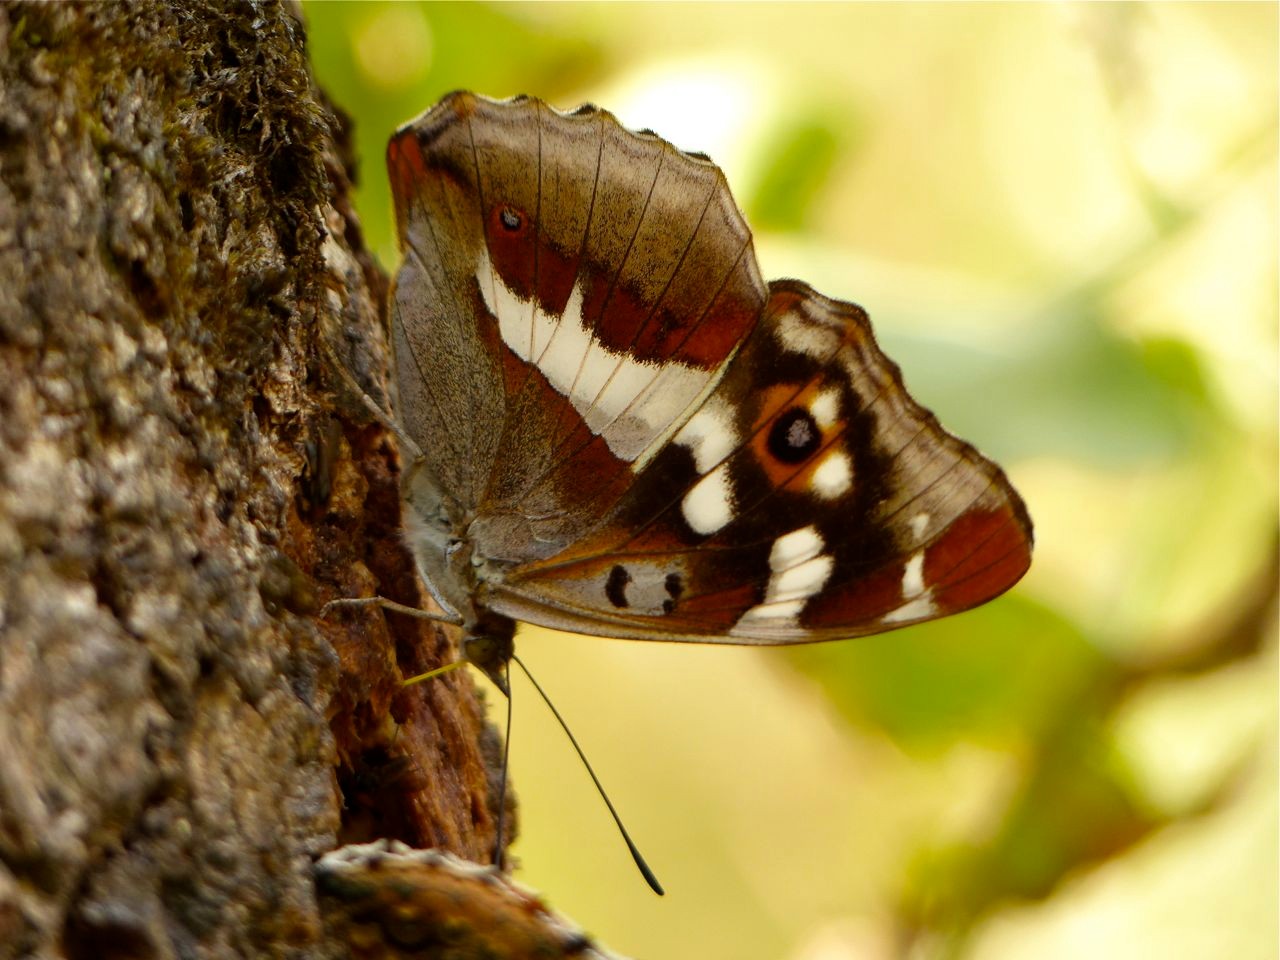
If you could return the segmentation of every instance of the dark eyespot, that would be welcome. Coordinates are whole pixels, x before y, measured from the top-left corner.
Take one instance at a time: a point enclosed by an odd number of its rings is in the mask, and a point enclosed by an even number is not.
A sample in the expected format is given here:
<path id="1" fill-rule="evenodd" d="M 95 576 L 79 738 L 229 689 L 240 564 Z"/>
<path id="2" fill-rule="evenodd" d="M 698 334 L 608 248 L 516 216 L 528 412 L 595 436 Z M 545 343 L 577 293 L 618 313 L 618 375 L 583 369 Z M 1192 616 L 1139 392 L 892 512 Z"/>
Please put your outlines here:
<path id="1" fill-rule="evenodd" d="M 499 218 L 502 225 L 506 230 L 514 232 L 522 227 L 523 219 L 519 212 L 509 207 L 504 206 L 499 213 Z"/>
<path id="2" fill-rule="evenodd" d="M 782 463 L 797 464 L 803 461 L 817 449 L 821 441 L 821 432 L 809 411 L 802 407 L 795 407 L 778 417 L 770 431 L 767 442 L 767 447 L 770 453 Z"/>

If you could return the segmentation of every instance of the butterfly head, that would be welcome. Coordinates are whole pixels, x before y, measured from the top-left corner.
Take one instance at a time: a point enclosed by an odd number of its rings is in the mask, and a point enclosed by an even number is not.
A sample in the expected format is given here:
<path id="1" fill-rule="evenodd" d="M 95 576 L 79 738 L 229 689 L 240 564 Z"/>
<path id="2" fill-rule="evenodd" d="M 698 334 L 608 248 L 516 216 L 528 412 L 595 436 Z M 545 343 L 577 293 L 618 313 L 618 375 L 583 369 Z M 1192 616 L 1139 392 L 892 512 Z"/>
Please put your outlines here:
<path id="1" fill-rule="evenodd" d="M 479 669 L 505 694 L 509 695 L 507 675 L 507 666 L 513 655 L 515 622 L 509 618 L 483 610 L 475 624 L 469 628 L 463 641 L 462 652 L 465 659 Z"/>

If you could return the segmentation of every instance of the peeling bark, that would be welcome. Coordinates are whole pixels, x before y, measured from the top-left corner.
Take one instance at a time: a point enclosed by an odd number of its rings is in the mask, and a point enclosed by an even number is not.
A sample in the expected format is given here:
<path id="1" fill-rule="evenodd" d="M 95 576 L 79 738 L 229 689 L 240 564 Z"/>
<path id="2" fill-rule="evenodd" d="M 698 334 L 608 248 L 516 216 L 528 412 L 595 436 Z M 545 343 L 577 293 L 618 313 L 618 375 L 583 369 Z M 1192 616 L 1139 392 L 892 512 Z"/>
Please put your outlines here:
<path id="1" fill-rule="evenodd" d="M 402 691 L 400 677 L 454 658 L 449 639 L 426 623 L 374 614 L 317 620 L 324 599 L 378 592 L 413 606 L 425 602 L 399 534 L 398 460 L 393 438 L 348 400 L 317 347 L 323 330 L 374 396 L 386 395 L 381 306 L 386 280 L 366 254 L 350 204 L 342 125 L 311 84 L 297 11 L 268 3 L 0 4 L 0 956 L 133 957 L 348 956 L 317 905 L 312 862 L 343 840 L 389 837 L 487 862 L 493 841 L 495 741 L 466 672 Z"/>

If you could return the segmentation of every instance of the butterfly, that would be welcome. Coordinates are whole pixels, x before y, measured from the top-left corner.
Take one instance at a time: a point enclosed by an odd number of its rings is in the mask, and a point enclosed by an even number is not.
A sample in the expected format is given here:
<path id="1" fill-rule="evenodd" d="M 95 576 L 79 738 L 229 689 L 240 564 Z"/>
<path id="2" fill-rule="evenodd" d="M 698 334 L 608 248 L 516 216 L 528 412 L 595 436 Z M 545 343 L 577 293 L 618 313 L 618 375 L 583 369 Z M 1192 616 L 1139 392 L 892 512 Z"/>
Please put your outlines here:
<path id="1" fill-rule="evenodd" d="M 516 621 L 607 637 L 745 644 L 794 644 L 871 635 L 963 611 L 996 597 L 1018 581 L 1031 564 L 1032 525 L 1025 505 L 999 467 L 949 432 L 908 394 L 897 366 L 879 350 L 865 311 L 791 279 L 763 282 L 753 253 L 752 236 L 720 170 L 705 155 L 682 152 L 650 131 L 629 132 L 609 113 L 588 104 L 565 114 L 530 96 L 498 101 L 457 91 L 393 134 L 387 153 L 402 259 L 389 302 L 400 430 L 419 451 L 403 478 L 407 538 L 434 599 L 465 631 L 463 654 L 502 685 Z"/>

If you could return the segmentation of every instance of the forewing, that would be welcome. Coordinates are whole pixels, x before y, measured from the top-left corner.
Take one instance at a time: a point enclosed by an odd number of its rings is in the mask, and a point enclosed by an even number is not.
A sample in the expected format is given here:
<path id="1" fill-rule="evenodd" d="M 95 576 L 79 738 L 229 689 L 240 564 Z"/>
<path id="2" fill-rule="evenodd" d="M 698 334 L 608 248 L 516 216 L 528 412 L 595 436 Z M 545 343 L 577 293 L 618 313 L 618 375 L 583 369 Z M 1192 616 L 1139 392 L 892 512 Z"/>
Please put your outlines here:
<path id="1" fill-rule="evenodd" d="M 405 424 L 431 457 L 445 460 L 435 472 L 477 519 L 468 530 L 478 554 L 515 564 L 556 554 L 617 506 L 641 468 L 714 390 L 736 349 L 757 322 L 767 294 L 750 250 L 750 235 L 717 168 L 705 159 L 684 154 L 654 135 L 627 131 L 609 114 L 588 106 L 564 115 L 531 98 L 496 103 L 470 94 L 453 94 L 395 135 L 388 150 L 405 258 L 391 310 Z"/>

